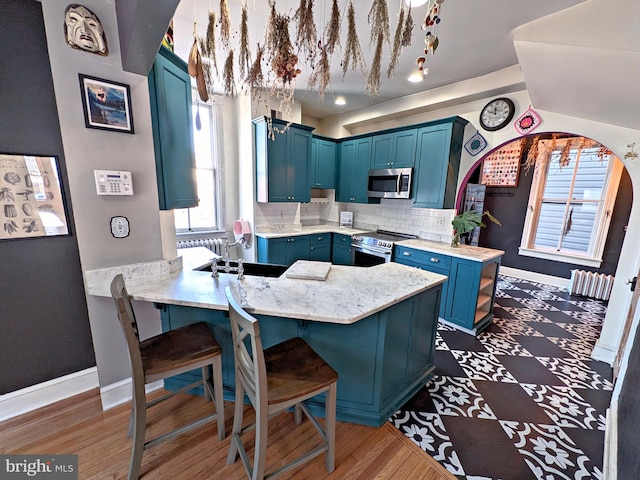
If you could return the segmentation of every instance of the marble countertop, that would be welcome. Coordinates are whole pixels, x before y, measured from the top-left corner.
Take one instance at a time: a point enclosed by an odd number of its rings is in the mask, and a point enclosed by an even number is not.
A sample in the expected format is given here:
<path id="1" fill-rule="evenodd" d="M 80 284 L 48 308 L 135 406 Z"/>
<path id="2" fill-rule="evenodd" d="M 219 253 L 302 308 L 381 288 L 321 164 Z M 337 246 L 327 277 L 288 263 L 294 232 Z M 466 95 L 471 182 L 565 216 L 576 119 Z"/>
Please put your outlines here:
<path id="1" fill-rule="evenodd" d="M 453 248 L 450 244 L 420 239 L 411 239 L 398 242 L 395 245 L 403 246 L 425 251 L 444 254 L 454 257 L 481 262 L 489 261 L 502 256 L 505 252 L 501 250 L 473 246 L 460 244 L 459 246 Z"/>
<path id="2" fill-rule="evenodd" d="M 448 277 L 391 262 L 371 267 L 360 267 L 332 265 L 325 281 L 286 278 L 283 274 L 279 279 L 248 275 L 242 280 L 238 280 L 236 274 L 221 273 L 218 278 L 212 278 L 211 273 L 191 269 L 210 263 L 212 253 L 203 247 L 179 250 L 180 260 L 151 262 L 87 271 L 85 273 L 88 294 L 97 296 L 110 297 L 109 284 L 117 273 L 123 273 L 129 294 L 134 300 L 221 310 L 228 310 L 224 289 L 229 285 L 235 296 L 250 313 L 341 324 L 350 324 L 431 288 L 445 281 Z"/>
<path id="3" fill-rule="evenodd" d="M 266 238 L 277 238 L 293 236 L 307 235 L 325 233 L 334 233 L 348 235 L 350 236 L 370 231 L 370 230 L 343 227 L 333 224 L 321 224 L 323 225 L 303 226 L 301 228 L 294 230 L 285 230 L 256 232 L 255 236 Z"/>

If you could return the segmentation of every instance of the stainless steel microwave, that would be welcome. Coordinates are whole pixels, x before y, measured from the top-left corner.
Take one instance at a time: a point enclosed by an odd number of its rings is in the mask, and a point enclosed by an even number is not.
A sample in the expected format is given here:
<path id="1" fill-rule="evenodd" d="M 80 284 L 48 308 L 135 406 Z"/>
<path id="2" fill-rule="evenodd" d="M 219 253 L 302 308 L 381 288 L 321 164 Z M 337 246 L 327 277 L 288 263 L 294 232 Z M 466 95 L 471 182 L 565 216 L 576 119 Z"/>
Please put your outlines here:
<path id="1" fill-rule="evenodd" d="M 400 168 L 396 169 L 381 169 L 369 170 L 368 179 L 368 197 L 384 198 L 407 199 L 411 197 L 412 168 Z"/>

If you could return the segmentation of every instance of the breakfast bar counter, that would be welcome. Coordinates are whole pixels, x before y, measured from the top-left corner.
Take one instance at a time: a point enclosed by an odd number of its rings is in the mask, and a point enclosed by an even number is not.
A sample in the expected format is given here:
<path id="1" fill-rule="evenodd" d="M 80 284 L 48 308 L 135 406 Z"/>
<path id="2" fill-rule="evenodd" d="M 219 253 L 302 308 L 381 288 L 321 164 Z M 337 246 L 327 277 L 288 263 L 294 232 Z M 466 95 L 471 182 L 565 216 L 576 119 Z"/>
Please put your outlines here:
<path id="1" fill-rule="evenodd" d="M 442 286 L 445 276 L 412 268 L 392 262 L 371 267 L 331 266 L 325 280 L 309 280 L 287 277 L 286 273 L 277 278 L 246 275 L 241 281 L 236 274 L 221 273 L 215 278 L 200 268 L 210 262 L 212 254 L 203 248 L 180 250 L 180 259 L 116 267 L 85 272 L 89 295 L 110 296 L 109 285 L 116 273 L 123 273 L 129 293 L 134 300 L 153 302 L 161 311 L 163 330 L 175 329 L 188 323 L 207 321 L 223 349 L 223 378 L 226 398 L 232 401 L 235 382 L 232 343 L 224 290 L 227 285 L 245 309 L 259 319 L 262 340 L 265 348 L 295 336 L 304 338 L 339 374 L 337 415 L 339 420 L 378 426 L 382 424 L 432 377 L 435 339 Z M 189 373 L 165 382 L 167 388 L 176 389 L 192 381 Z M 311 404 L 312 409 L 320 412 L 324 405 L 321 397 Z"/>

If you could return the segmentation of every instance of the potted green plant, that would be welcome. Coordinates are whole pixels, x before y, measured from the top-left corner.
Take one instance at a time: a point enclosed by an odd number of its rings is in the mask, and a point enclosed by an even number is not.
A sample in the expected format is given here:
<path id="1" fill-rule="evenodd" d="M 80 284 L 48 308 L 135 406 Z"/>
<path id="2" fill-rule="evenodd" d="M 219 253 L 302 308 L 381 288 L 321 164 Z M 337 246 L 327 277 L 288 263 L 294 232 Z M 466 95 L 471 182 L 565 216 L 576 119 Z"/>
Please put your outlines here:
<path id="1" fill-rule="evenodd" d="M 486 227 L 486 224 L 481 220 L 485 215 L 494 223 L 501 226 L 500 221 L 496 218 L 487 210 L 482 213 L 474 210 L 468 210 L 455 216 L 451 222 L 454 229 L 454 234 L 452 237 L 451 246 L 459 246 L 461 235 L 470 233 L 477 227 Z"/>

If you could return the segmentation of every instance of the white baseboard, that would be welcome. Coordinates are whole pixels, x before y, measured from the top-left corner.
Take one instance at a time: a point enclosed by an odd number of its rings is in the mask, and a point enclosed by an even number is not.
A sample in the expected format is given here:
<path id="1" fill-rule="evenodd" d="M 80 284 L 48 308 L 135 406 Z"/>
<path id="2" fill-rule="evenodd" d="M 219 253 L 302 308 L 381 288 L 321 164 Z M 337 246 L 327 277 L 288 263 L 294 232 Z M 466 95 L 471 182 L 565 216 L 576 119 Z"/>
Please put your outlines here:
<path id="1" fill-rule="evenodd" d="M 563 278 L 539 273 L 522 270 L 504 266 L 500 266 L 499 273 L 508 276 L 543 284 L 554 286 L 561 288 L 568 289 L 570 279 Z"/>
<path id="2" fill-rule="evenodd" d="M 127 402 L 132 399 L 132 394 L 131 377 L 100 388 L 100 392 L 103 410 L 108 410 Z M 146 385 L 146 394 L 164 387 L 164 382 L 162 380 Z"/>
<path id="3" fill-rule="evenodd" d="M 97 367 L 87 369 L 57 378 L 13 392 L 0 396 L 0 422 L 17 416 L 98 387 L 99 385 Z"/>
<path id="4" fill-rule="evenodd" d="M 618 437 L 617 401 L 612 401 L 610 408 L 607 410 L 605 436 L 603 467 L 604 480 L 617 480 Z"/>
<path id="5" fill-rule="evenodd" d="M 612 366 L 615 360 L 617 352 L 614 351 L 609 348 L 605 347 L 601 345 L 597 342 L 592 352 L 591 357 L 592 359 L 604 362 Z"/>

